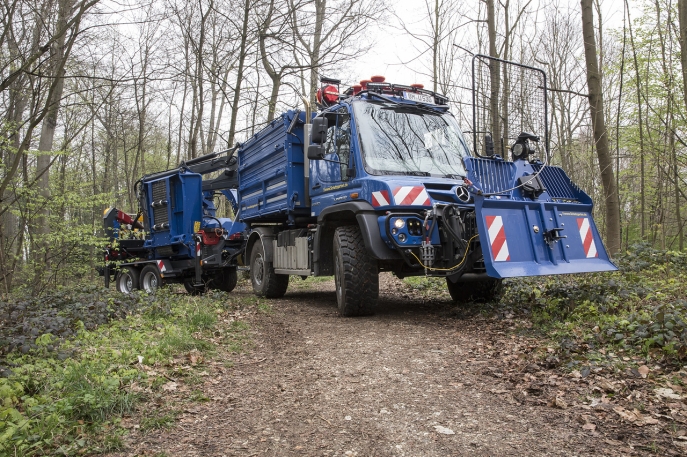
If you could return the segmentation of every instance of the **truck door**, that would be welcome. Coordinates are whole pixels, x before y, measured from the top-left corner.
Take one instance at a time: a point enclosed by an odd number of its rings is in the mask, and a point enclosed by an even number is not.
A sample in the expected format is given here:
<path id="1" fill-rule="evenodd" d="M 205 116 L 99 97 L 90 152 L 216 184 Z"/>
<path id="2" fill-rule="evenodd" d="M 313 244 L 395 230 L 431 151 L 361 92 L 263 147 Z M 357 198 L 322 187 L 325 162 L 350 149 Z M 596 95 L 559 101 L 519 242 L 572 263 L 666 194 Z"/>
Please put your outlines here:
<path id="1" fill-rule="evenodd" d="M 319 206 L 317 213 L 324 207 L 347 199 L 350 192 L 351 178 L 349 170 L 353 168 L 351 123 L 350 114 L 346 107 L 341 107 L 338 111 L 325 115 L 329 122 L 325 144 L 326 153 L 324 160 L 310 161 L 311 173 L 311 195 L 315 209 Z"/>

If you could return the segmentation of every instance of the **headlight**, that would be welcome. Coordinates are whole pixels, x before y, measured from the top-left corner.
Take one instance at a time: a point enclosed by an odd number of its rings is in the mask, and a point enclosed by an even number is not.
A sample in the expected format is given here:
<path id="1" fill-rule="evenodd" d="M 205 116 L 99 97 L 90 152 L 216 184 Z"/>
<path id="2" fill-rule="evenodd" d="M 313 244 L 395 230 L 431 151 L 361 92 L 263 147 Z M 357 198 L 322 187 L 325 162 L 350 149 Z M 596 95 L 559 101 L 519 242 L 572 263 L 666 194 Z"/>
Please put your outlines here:
<path id="1" fill-rule="evenodd" d="M 402 219 L 398 218 L 394 220 L 394 226 L 398 229 L 402 229 L 405 225 L 405 221 Z"/>

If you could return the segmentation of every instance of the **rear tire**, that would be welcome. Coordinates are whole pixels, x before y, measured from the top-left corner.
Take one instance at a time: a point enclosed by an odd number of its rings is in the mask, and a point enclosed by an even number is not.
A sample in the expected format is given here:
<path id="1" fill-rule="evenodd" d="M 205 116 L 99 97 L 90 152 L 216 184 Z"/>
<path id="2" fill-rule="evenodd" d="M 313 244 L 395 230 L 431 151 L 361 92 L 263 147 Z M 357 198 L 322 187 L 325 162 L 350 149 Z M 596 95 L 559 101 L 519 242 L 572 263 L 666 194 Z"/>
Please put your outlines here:
<path id="1" fill-rule="evenodd" d="M 289 275 L 283 275 L 274 273 L 274 269 L 271 264 L 265 260 L 265 252 L 262 238 L 253 245 L 250 258 L 250 275 L 253 288 L 255 294 L 261 297 L 270 298 L 278 298 L 283 297 L 287 290 L 289 282 Z"/>
<path id="2" fill-rule="evenodd" d="M 217 273 L 213 277 L 213 281 L 212 285 L 217 289 L 221 290 L 225 292 L 229 292 L 233 291 L 237 284 L 238 278 L 237 271 L 235 267 L 224 269 Z"/>
<path id="3" fill-rule="evenodd" d="M 379 279 L 377 261 L 371 257 L 365 247 L 363 237 L 358 226 L 345 226 L 336 229 L 334 237 L 334 259 L 335 281 L 338 309 L 341 316 L 349 317 L 373 315 L 377 307 L 379 292 Z"/>
<path id="4" fill-rule="evenodd" d="M 503 286 L 502 279 L 492 278 L 477 281 L 461 282 L 452 283 L 450 279 L 446 278 L 448 290 L 452 298 L 455 303 L 498 301 L 501 297 L 503 293 Z"/>
<path id="5" fill-rule="evenodd" d="M 138 272 L 135 268 L 127 266 L 121 268 L 116 277 L 116 289 L 120 292 L 126 294 L 130 294 L 139 288 L 139 276 Z"/>
<path id="6" fill-rule="evenodd" d="M 149 294 L 153 294 L 162 286 L 163 282 L 158 269 L 157 265 L 146 265 L 142 270 L 140 276 L 140 288 Z"/>

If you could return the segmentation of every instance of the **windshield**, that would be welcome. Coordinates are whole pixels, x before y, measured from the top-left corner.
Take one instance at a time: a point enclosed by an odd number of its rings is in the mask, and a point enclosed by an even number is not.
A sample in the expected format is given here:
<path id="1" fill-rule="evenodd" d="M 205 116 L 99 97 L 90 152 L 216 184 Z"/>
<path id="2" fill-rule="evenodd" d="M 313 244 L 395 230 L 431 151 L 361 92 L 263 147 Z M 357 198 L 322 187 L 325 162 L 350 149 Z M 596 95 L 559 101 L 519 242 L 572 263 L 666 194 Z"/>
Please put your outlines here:
<path id="1" fill-rule="evenodd" d="M 463 156 L 468 156 L 468 149 L 455 119 L 447 113 L 442 114 L 421 106 L 360 101 L 353 104 L 357 128 L 361 139 L 364 162 L 366 171 L 371 174 L 392 174 L 449 177 L 459 176 L 464 177 L 466 173 L 462 160 Z"/>

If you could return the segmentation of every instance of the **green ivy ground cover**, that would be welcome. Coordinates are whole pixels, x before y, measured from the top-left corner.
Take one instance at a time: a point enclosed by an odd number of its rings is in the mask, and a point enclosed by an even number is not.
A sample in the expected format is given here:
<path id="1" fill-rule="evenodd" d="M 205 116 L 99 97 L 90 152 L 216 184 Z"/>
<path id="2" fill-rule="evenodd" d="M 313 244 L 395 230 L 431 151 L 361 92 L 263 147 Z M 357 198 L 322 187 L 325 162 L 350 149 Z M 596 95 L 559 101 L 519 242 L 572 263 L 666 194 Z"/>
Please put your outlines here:
<path id="1" fill-rule="evenodd" d="M 230 326 L 218 326 L 218 319 L 232 307 L 230 296 L 223 293 L 211 293 L 199 298 L 162 289 L 155 297 L 136 295 L 126 297 L 114 292 L 87 287 L 76 291 L 62 291 L 40 299 L 0 304 L 0 310 L 7 313 L 0 331 L 4 369 L 0 381 L 0 455 L 30 456 L 51 454 L 62 455 L 113 450 L 121 447 L 124 430 L 117 426 L 121 416 L 132 412 L 138 403 L 148 400 L 166 382 L 165 371 L 175 356 L 192 352 L 202 357 L 210 357 L 219 343 L 238 350 L 245 338 L 246 324 L 236 321 Z"/>
<path id="2" fill-rule="evenodd" d="M 504 296 L 498 302 L 458 304 L 458 307 L 471 313 L 477 312 L 502 318 L 515 316 L 528 324 L 519 330 L 546 337 L 558 346 L 557 359 L 549 362 L 572 369 L 599 365 L 614 366 L 619 369 L 632 369 L 638 360 L 655 362 L 674 367 L 680 366 L 687 362 L 687 254 L 671 251 L 659 251 L 644 245 L 637 245 L 615 258 L 619 272 L 506 279 Z M 405 279 L 406 287 L 427 297 L 448 298 L 444 279 L 419 277 Z"/>
<path id="3" fill-rule="evenodd" d="M 571 366 L 597 361 L 601 363 L 615 363 L 622 369 L 624 358 L 640 356 L 646 360 L 677 366 L 683 364 L 687 358 L 687 255 L 679 252 L 660 251 L 639 244 L 616 258 L 619 272 L 595 274 L 573 275 L 509 280 L 505 296 L 499 306 L 529 314 L 533 324 L 559 343 L 559 350 L 564 362 Z"/>

